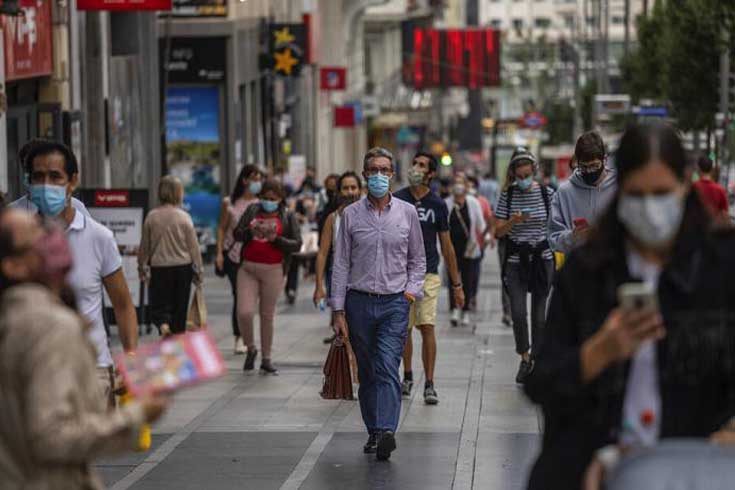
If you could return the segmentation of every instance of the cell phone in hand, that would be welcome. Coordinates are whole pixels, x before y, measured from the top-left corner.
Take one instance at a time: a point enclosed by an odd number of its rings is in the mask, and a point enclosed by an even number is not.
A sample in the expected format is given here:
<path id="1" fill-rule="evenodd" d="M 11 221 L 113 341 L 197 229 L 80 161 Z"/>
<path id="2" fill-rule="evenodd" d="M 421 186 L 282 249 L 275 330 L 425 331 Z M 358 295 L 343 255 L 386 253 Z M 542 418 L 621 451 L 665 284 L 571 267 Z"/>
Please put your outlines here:
<path id="1" fill-rule="evenodd" d="M 522 209 L 521 211 L 521 215 L 526 218 L 530 217 L 531 211 L 528 209 Z"/>
<path id="2" fill-rule="evenodd" d="M 650 283 L 625 283 L 618 287 L 617 293 L 619 304 L 621 308 L 627 311 L 659 311 L 659 306 L 657 294 L 655 288 Z"/>
<path id="3" fill-rule="evenodd" d="M 574 217 L 573 222 L 575 228 L 587 228 L 589 225 L 587 219 L 583 218 L 575 218 Z"/>

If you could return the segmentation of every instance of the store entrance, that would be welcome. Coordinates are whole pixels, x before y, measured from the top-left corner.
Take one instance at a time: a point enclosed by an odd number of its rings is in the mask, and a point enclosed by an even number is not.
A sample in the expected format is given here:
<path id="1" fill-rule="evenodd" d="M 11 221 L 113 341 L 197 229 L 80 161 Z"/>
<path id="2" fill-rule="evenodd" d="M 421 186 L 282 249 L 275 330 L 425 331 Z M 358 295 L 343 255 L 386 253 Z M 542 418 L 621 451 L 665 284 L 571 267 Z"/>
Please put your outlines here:
<path id="1" fill-rule="evenodd" d="M 26 104 L 24 105 L 14 105 L 9 107 L 7 115 L 7 148 L 8 170 L 8 199 L 13 200 L 18 198 L 25 192 L 24 177 L 18 158 L 18 151 L 29 141 L 34 138 L 41 137 L 62 142 L 63 136 L 61 105 L 57 104 Z"/>

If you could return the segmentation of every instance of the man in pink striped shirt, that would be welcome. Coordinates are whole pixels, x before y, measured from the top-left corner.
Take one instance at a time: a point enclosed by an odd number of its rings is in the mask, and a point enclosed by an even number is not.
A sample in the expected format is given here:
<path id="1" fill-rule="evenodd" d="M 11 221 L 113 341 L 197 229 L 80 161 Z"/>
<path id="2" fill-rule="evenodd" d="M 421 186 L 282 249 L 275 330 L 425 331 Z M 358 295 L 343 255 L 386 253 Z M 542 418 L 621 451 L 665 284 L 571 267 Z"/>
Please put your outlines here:
<path id="1" fill-rule="evenodd" d="M 401 398 L 399 368 L 406 338 L 411 303 L 423 296 L 423 284 L 426 268 L 425 252 L 419 218 L 414 206 L 393 197 L 389 190 L 394 171 L 394 160 L 391 153 L 381 148 L 374 148 L 366 154 L 363 164 L 363 175 L 368 185 L 369 195 L 344 209 L 341 226 L 336 242 L 333 268 L 331 305 L 334 311 L 334 328 L 338 335 L 349 336 L 357 360 L 360 382 L 359 397 L 362 414 L 369 436 L 364 453 L 377 453 L 378 460 L 387 460 L 396 447 L 395 436 L 400 414 Z"/>

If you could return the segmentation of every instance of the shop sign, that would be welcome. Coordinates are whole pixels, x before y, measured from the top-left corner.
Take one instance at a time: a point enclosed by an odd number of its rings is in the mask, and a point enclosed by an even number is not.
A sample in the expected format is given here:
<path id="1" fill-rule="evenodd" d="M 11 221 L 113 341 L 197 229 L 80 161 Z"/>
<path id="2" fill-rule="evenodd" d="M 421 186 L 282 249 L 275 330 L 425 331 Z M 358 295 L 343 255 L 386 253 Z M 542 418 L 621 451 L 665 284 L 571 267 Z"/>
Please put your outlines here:
<path id="1" fill-rule="evenodd" d="M 271 69 L 278 75 L 290 77 L 299 75 L 302 68 L 307 62 L 308 58 L 307 47 L 307 32 L 305 24 L 271 24 L 269 30 L 269 57 L 268 64 Z"/>
<path id="2" fill-rule="evenodd" d="M 168 61 L 166 65 L 168 73 L 163 70 L 161 74 L 162 81 L 167 79 L 169 83 L 217 83 L 224 82 L 226 71 L 226 40 L 222 38 L 172 38 L 170 42 Z M 165 59 L 167 46 L 165 40 L 161 40 L 160 45 L 161 59 Z"/>
<path id="3" fill-rule="evenodd" d="M 120 11 L 170 11 L 172 7 L 172 0 L 77 0 L 77 10 L 97 10 Z"/>
<path id="4" fill-rule="evenodd" d="M 7 81 L 51 75 L 53 71 L 51 2 L 47 0 L 20 0 L 19 5 L 23 11 L 23 15 L 17 16 L 0 16 L 4 39 L 5 53 L 5 77 Z"/>
<path id="5" fill-rule="evenodd" d="M 345 90 L 347 82 L 346 83 L 347 71 L 345 67 L 322 67 L 320 70 L 320 87 L 322 91 Z"/>
<path id="6" fill-rule="evenodd" d="M 227 16 L 227 0 L 173 0 L 173 13 L 178 16 L 187 16 L 216 17 Z"/>
<path id="7" fill-rule="evenodd" d="M 354 127 L 356 123 L 356 114 L 355 107 L 351 105 L 345 105 L 343 106 L 338 106 L 334 108 L 334 127 Z"/>

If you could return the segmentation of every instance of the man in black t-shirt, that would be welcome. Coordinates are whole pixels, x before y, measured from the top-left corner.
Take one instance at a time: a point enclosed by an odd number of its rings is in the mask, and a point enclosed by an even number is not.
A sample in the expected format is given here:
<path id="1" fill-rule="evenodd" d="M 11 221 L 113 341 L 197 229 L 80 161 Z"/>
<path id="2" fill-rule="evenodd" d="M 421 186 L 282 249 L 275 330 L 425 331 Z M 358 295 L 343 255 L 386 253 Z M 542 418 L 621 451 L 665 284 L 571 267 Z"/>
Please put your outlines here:
<path id="1" fill-rule="evenodd" d="M 423 341 L 422 346 L 422 356 L 425 374 L 424 400 L 427 405 L 438 405 L 438 397 L 433 383 L 436 357 L 436 339 L 434 329 L 436 319 L 438 298 L 441 287 L 441 279 L 438 273 L 439 257 L 437 246 L 437 241 L 441 242 L 441 250 L 449 271 L 455 302 L 461 308 L 464 303 L 464 295 L 453 247 L 449 232 L 448 210 L 444 201 L 436 194 L 430 190 L 429 185 L 437 171 L 437 161 L 433 155 L 420 151 L 414 158 L 408 176 L 410 186 L 392 194 L 396 197 L 412 204 L 416 207 L 421 225 L 426 255 L 426 271 L 423 299 L 412 304 L 408 328 L 412 329 L 415 325 L 421 332 Z M 413 349 L 411 336 L 409 332 L 403 357 L 404 365 L 404 380 L 402 384 L 402 395 L 409 397 L 413 386 L 412 359 Z"/>

